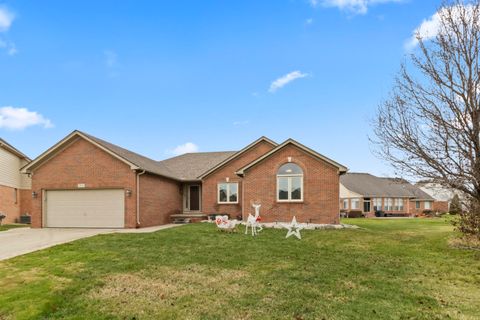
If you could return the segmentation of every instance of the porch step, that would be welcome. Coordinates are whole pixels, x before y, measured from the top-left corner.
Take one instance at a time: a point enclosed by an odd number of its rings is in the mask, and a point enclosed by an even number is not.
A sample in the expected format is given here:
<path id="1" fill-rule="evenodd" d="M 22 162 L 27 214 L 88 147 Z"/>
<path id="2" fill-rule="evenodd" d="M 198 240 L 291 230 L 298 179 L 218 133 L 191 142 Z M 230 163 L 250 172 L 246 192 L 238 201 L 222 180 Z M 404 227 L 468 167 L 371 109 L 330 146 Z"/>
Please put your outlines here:
<path id="1" fill-rule="evenodd" d="M 170 216 L 171 219 L 173 223 L 178 224 L 182 224 L 198 222 L 205 220 L 207 220 L 207 215 L 202 213 L 184 213 L 180 214 L 174 214 Z"/>
<path id="2" fill-rule="evenodd" d="M 191 219 L 189 218 L 175 218 L 173 221 L 174 224 L 186 224 L 191 223 Z"/>

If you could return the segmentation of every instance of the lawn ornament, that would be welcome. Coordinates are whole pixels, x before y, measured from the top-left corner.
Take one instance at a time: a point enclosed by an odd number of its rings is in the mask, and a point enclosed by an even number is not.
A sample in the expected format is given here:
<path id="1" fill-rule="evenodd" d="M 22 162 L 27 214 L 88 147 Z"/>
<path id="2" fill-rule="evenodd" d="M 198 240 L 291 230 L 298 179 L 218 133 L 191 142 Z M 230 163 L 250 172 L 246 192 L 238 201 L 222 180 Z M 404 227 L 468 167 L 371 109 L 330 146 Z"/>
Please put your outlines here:
<path id="1" fill-rule="evenodd" d="M 261 204 L 252 204 L 252 206 L 255 210 L 255 216 L 254 216 L 249 213 L 246 224 L 246 229 L 245 234 L 248 234 L 248 230 L 249 226 L 251 228 L 252 236 L 256 236 L 259 232 L 263 230 L 263 228 L 260 223 L 261 219 L 260 214 L 260 210 Z"/>
<path id="2" fill-rule="evenodd" d="M 294 216 L 290 224 L 283 224 L 284 228 L 288 229 L 288 231 L 286 237 L 287 238 L 288 238 L 293 235 L 295 236 L 299 239 L 301 239 L 300 229 L 301 230 L 305 228 L 302 224 L 297 223 L 296 217 Z"/>
<path id="3" fill-rule="evenodd" d="M 236 226 L 239 222 L 235 220 L 229 220 L 229 217 L 226 215 L 222 216 L 218 215 L 219 216 L 216 216 L 215 222 L 218 228 L 223 231 L 231 232 L 235 232 L 236 230 Z"/>

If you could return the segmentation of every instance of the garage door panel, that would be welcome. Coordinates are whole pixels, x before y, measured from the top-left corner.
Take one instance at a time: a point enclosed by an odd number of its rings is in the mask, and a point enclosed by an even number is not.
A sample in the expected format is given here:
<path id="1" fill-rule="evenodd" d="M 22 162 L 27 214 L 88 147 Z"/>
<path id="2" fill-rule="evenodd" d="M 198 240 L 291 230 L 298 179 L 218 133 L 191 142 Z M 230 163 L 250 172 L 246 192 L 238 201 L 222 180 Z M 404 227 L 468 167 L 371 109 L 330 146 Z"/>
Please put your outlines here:
<path id="1" fill-rule="evenodd" d="M 110 189 L 108 190 L 78 190 L 46 191 L 46 216 L 45 223 L 46 227 L 73 227 L 96 228 L 124 228 L 124 191 L 120 189 Z"/>

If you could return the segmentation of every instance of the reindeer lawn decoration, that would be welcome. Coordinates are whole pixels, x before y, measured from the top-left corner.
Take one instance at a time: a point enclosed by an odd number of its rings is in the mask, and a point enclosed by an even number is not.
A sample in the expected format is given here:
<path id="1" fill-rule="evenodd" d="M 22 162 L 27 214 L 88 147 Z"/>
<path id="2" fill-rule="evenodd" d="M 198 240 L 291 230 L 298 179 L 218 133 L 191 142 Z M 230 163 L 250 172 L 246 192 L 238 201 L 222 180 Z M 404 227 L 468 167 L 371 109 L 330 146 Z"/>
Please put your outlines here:
<path id="1" fill-rule="evenodd" d="M 252 236 L 256 236 L 259 232 L 263 230 L 263 228 L 260 223 L 261 220 L 260 215 L 260 210 L 261 204 L 258 204 L 252 203 L 252 206 L 255 210 L 255 216 L 253 216 L 249 213 L 246 224 L 246 229 L 245 234 L 248 234 L 248 230 L 249 226 L 251 228 Z"/>

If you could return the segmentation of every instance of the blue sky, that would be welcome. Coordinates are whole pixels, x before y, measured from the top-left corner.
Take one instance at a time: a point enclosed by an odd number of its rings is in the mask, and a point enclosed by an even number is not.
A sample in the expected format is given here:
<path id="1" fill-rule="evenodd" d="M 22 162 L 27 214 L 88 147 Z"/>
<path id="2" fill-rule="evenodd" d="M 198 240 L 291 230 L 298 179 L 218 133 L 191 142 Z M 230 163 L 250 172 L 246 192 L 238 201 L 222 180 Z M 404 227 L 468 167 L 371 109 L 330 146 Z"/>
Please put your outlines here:
<path id="1" fill-rule="evenodd" d="M 367 136 L 371 131 L 371 119 L 379 103 L 387 97 L 395 75 L 409 51 L 407 44 L 415 29 L 434 14 L 439 5 L 439 1 L 339 0 L 148 1 L 0 1 L 0 136 L 33 158 L 75 129 L 82 130 L 155 159 L 162 159 L 182 150 L 214 151 L 240 149 L 263 134 L 279 142 L 290 137 L 349 167 L 351 171 L 369 172 L 380 175 L 393 173 L 388 165 L 373 156 Z"/>

